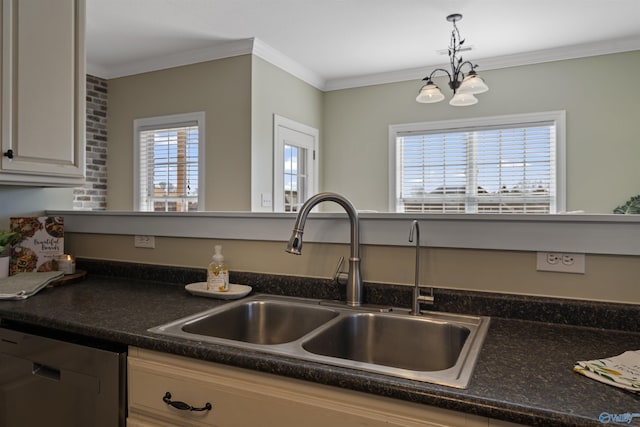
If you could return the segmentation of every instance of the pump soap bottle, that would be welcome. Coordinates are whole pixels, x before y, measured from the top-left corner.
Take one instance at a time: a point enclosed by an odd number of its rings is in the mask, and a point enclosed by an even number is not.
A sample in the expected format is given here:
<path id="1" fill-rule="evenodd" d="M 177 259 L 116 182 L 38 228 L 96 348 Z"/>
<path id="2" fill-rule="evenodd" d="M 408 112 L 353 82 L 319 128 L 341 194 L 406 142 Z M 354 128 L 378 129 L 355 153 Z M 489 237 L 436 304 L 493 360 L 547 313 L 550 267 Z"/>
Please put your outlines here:
<path id="1" fill-rule="evenodd" d="M 207 290 L 212 290 L 220 292 L 225 292 L 229 291 L 229 274 L 227 265 L 224 262 L 224 257 L 222 254 L 222 245 L 215 245 L 211 263 L 208 265 L 207 278 Z"/>

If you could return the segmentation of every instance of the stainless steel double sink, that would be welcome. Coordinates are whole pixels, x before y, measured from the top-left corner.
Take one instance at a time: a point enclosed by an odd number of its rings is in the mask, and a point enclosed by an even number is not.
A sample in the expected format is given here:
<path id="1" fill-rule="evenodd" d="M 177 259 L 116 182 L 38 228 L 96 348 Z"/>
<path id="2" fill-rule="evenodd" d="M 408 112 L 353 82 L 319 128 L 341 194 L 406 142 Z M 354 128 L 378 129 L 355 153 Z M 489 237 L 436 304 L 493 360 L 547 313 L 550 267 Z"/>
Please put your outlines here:
<path id="1" fill-rule="evenodd" d="M 202 342 L 221 344 L 366 371 L 402 378 L 462 388 L 467 386 L 489 325 L 489 318 L 426 311 L 420 316 L 413 316 L 405 309 L 383 309 L 365 306 L 351 307 L 331 301 L 259 294 L 227 304 L 149 329 L 150 332 Z"/>

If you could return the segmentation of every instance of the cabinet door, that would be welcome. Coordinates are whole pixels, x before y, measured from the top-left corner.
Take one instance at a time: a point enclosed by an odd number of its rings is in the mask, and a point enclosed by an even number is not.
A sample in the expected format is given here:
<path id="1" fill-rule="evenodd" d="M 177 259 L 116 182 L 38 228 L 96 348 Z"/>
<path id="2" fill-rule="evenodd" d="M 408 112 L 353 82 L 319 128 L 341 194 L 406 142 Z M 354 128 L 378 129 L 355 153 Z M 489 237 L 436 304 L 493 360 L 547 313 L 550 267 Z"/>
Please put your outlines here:
<path id="1" fill-rule="evenodd" d="M 273 427 L 303 426 L 308 427 L 352 427 L 356 426 L 379 427 L 485 427 L 489 424 L 486 418 L 463 414 L 441 409 L 297 380 L 138 349 L 130 348 L 128 356 L 129 426 L 239 427 L 250 426 Z M 208 401 L 212 406 L 211 411 L 193 412 L 176 410 L 162 401 L 166 392 L 171 393 L 171 399 L 184 402 L 192 406 L 204 406 Z"/>
<path id="2" fill-rule="evenodd" d="M 85 59 L 84 50 L 85 0 L 2 0 L 2 157 L 0 182 L 31 183 L 46 185 L 68 185 L 82 183 L 85 167 L 85 107 Z"/>

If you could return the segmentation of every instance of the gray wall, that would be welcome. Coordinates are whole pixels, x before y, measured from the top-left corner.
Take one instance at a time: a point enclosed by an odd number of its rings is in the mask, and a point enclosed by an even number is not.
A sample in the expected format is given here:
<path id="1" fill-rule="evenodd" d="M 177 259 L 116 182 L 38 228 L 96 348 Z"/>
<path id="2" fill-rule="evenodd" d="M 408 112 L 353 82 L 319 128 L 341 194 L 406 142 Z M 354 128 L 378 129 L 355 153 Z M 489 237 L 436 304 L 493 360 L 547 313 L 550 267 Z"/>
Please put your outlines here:
<path id="1" fill-rule="evenodd" d="M 414 101 L 421 82 L 412 81 L 333 91 L 325 94 L 321 178 L 320 188 L 346 194 L 359 209 L 388 211 L 388 125 L 393 124 L 557 110 L 567 110 L 567 210 L 583 210 L 590 213 L 611 213 L 614 208 L 640 192 L 640 169 L 637 165 L 640 154 L 640 144 L 637 137 L 637 124 L 640 117 L 640 85 L 633 84 L 633 70 L 640 68 L 640 51 L 486 71 L 478 70 L 490 88 L 489 92 L 478 95 L 479 103 L 469 107 L 452 107 L 447 104 L 450 94 L 446 82 L 441 79 L 435 80 L 448 98 L 437 104 L 420 104 Z"/>
<path id="2" fill-rule="evenodd" d="M 109 148 L 108 209 L 130 210 L 132 206 L 132 123 L 135 118 L 202 110 L 207 112 L 207 210 L 247 210 L 259 205 L 260 191 L 271 191 L 272 159 L 272 115 L 276 113 L 320 129 L 320 190 L 340 192 L 352 199 L 358 208 L 386 211 L 388 202 L 388 124 L 555 110 L 567 110 L 567 209 L 605 214 L 640 192 L 640 168 L 636 167 L 640 154 L 640 144 L 637 140 L 636 123 L 640 115 L 640 85 L 630 84 L 632 72 L 640 66 L 640 51 L 622 53 L 481 72 L 491 90 L 479 96 L 480 102 L 472 107 L 454 108 L 443 102 L 439 104 L 419 104 L 413 101 L 421 82 L 411 81 L 333 91 L 322 93 L 261 59 L 249 55 L 110 80 Z M 50 209 L 72 209 L 73 197 L 71 189 L 32 189 L 0 186 L 0 229 L 10 215 L 27 215 Z M 443 89 L 446 85 L 441 79 L 438 83 Z M 523 80 L 528 87 L 520 87 Z"/>
<path id="3" fill-rule="evenodd" d="M 140 118 L 201 111 L 205 111 L 205 166 L 206 170 L 205 195 L 205 209 L 220 211 L 248 211 L 251 207 L 250 193 L 251 189 L 251 54 L 109 80 L 109 118 L 108 122 L 109 144 L 107 167 L 109 171 L 107 206 L 108 210 L 133 210 L 133 120 Z"/>
<path id="4" fill-rule="evenodd" d="M 261 192 L 272 193 L 273 167 L 273 115 L 276 114 L 317 129 L 321 128 L 323 119 L 322 115 L 323 93 L 310 85 L 258 57 L 253 56 L 252 79 L 252 211 L 269 211 L 273 209 L 261 207 Z M 322 134 L 319 138 L 319 145 L 322 146 Z"/>

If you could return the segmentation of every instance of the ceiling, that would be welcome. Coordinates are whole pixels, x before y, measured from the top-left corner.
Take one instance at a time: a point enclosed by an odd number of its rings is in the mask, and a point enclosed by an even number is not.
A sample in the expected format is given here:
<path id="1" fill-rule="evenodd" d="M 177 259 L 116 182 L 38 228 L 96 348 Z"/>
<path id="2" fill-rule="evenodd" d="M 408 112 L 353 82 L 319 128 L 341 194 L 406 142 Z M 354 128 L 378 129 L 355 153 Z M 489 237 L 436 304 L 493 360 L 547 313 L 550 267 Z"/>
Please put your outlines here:
<path id="1" fill-rule="evenodd" d="M 478 70 L 571 57 L 640 49 L 640 0 L 219 0 L 87 0 L 87 60 L 89 73 L 109 78 L 242 53 L 247 46 L 254 52 L 320 88 L 327 90 L 376 82 L 421 78 L 433 67 L 448 62 L 447 56 L 437 52 L 447 48 L 452 27 L 445 17 L 452 13 L 461 13 L 465 17 L 457 24 L 462 36 L 473 49 L 462 56 L 479 64 Z"/>

